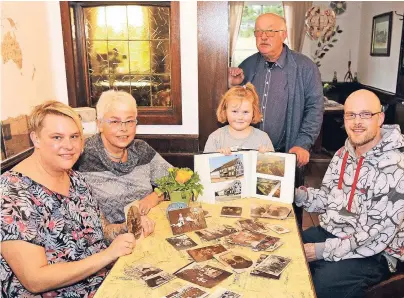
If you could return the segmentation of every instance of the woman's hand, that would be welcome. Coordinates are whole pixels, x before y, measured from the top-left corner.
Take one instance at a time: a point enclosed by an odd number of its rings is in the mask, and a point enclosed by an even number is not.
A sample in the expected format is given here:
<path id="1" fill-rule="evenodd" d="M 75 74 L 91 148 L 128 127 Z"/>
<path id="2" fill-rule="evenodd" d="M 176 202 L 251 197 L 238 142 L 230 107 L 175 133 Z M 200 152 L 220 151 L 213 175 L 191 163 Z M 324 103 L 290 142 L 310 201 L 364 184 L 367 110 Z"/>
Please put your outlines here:
<path id="1" fill-rule="evenodd" d="M 154 192 L 153 192 L 139 201 L 139 205 L 138 205 L 140 213 L 142 216 L 148 214 L 151 208 L 155 207 L 159 202 L 163 200 L 163 195 L 160 196 L 160 197 Z"/>
<path id="2" fill-rule="evenodd" d="M 116 260 L 118 258 L 125 255 L 131 254 L 136 244 L 134 235 L 131 233 L 126 233 L 117 236 L 106 250 L 105 252 L 107 252 L 109 257 L 111 258 L 111 262 Z"/>
<path id="3" fill-rule="evenodd" d="M 231 155 L 231 153 L 232 153 L 230 148 L 221 148 L 217 151 L 220 153 L 226 155 Z"/>
<path id="4" fill-rule="evenodd" d="M 143 233 L 144 237 L 146 237 L 152 233 L 153 233 L 155 226 L 155 222 L 148 217 L 146 216 L 141 216 L 141 225 L 143 229 Z"/>

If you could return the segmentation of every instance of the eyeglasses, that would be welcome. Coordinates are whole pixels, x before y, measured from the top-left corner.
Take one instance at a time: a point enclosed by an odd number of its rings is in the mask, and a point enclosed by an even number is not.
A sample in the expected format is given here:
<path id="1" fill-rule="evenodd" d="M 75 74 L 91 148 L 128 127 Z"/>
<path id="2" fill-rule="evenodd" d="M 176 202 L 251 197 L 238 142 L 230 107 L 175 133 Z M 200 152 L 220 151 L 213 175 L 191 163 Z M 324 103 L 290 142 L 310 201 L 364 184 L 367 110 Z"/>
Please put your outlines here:
<path id="1" fill-rule="evenodd" d="M 274 37 L 275 35 L 275 33 L 284 31 L 286 30 L 255 30 L 254 32 L 254 36 L 257 37 L 262 37 L 263 32 L 268 37 Z"/>
<path id="2" fill-rule="evenodd" d="M 108 120 L 103 120 L 103 122 L 108 123 L 109 127 L 113 129 L 118 129 L 122 127 L 122 125 L 123 125 L 128 128 L 131 128 L 135 126 L 138 122 L 138 120 L 137 119 L 133 120 L 122 121 L 118 120 L 112 120 L 106 119 Z"/>
<path id="3" fill-rule="evenodd" d="M 383 112 L 378 112 L 374 113 L 370 112 L 350 113 L 351 112 L 344 114 L 344 119 L 347 120 L 351 120 L 356 119 L 356 116 L 358 116 L 362 119 L 369 119 L 373 117 L 373 116 L 377 114 L 381 113 Z"/>

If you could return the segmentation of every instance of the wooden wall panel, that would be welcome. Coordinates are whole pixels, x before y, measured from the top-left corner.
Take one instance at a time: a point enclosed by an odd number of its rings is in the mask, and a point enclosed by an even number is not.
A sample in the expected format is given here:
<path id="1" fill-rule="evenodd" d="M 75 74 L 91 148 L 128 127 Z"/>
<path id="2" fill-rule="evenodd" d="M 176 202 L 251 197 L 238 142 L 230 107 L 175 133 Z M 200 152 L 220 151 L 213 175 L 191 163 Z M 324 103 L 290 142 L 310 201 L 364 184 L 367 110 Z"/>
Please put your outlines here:
<path id="1" fill-rule="evenodd" d="M 228 32 L 228 1 L 198 1 L 197 11 L 198 41 L 198 84 L 199 128 L 199 148 L 202 152 L 209 134 L 221 126 L 217 121 L 215 112 L 221 97 L 227 90 Z"/>

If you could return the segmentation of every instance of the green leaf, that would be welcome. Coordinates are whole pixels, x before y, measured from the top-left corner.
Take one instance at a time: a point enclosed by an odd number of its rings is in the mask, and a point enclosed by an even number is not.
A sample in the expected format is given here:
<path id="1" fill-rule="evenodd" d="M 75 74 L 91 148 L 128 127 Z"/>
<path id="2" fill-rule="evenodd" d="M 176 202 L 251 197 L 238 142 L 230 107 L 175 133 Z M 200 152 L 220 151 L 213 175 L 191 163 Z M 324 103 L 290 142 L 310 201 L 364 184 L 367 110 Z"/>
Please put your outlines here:
<path id="1" fill-rule="evenodd" d="M 332 42 L 337 42 L 339 40 L 337 39 L 333 39 Z"/>
<path id="2" fill-rule="evenodd" d="M 332 44 L 328 44 L 329 47 L 334 47 L 334 45 Z"/>
<path id="3" fill-rule="evenodd" d="M 326 51 L 326 52 L 330 50 L 327 48 L 323 50 Z"/>

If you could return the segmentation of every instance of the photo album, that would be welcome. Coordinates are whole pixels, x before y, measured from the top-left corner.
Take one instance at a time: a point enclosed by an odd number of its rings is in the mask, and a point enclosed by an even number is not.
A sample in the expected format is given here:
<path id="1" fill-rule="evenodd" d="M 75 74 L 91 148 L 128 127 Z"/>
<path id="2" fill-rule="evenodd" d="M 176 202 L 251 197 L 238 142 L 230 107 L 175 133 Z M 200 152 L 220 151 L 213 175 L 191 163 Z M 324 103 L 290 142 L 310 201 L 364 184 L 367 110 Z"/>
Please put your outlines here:
<path id="1" fill-rule="evenodd" d="M 198 197 L 198 201 L 209 203 L 213 203 L 224 202 L 245 197 L 252 197 L 285 203 L 292 203 L 294 198 L 295 169 L 296 165 L 296 156 L 293 154 L 273 152 L 261 153 L 257 151 L 239 151 L 227 156 L 219 153 L 194 155 L 194 169 L 199 175 L 204 188 L 203 194 Z"/>

